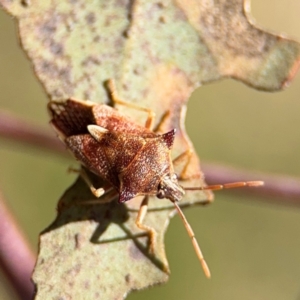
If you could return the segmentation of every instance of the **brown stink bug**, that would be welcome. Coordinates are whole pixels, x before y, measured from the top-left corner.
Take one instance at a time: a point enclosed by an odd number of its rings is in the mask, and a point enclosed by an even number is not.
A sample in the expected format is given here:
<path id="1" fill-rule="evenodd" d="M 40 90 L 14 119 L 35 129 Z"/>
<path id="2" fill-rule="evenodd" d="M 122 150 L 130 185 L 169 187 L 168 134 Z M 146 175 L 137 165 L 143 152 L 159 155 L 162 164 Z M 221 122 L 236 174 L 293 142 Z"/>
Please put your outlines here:
<path id="1" fill-rule="evenodd" d="M 171 161 L 171 150 L 175 136 L 175 129 L 163 134 L 159 134 L 151 130 L 154 115 L 152 111 L 121 100 L 117 97 L 113 83 L 109 80 L 108 85 L 114 103 L 130 106 L 148 113 L 148 117 L 145 126 L 140 126 L 113 108 L 107 105 L 73 99 L 69 99 L 64 102 L 51 101 L 48 107 L 52 118 L 51 122 L 59 136 L 80 163 L 90 171 L 108 182 L 116 191 L 119 195 L 119 202 L 123 203 L 137 196 L 144 195 L 136 221 L 137 226 L 149 234 L 150 250 L 153 251 L 156 231 L 142 223 L 147 211 L 148 196 L 155 196 L 161 199 L 166 198 L 173 202 L 187 230 L 206 276 L 210 278 L 210 272 L 192 230 L 178 204 L 185 194 L 185 190 L 213 190 L 246 186 L 258 186 L 264 184 L 260 181 L 240 182 L 195 188 L 183 188 L 179 183 L 173 165 L 177 160 Z M 86 181 L 94 195 L 99 198 L 107 192 L 102 188 L 95 189 L 83 168 L 80 172 L 82 178 Z M 190 156 L 191 151 L 185 151 L 179 159 Z"/>

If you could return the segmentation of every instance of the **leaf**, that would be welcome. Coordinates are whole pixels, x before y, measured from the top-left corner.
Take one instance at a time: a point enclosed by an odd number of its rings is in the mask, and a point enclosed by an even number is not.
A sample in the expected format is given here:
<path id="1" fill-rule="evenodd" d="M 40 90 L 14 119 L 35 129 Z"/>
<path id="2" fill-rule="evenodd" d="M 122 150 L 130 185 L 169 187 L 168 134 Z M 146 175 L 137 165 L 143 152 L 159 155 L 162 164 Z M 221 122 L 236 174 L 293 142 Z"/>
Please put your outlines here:
<path id="1" fill-rule="evenodd" d="M 132 289 L 143 288 L 147 280 L 156 283 L 167 279 L 167 273 L 164 249 L 158 249 L 156 256 L 149 256 L 147 249 L 147 237 L 137 230 L 133 217 L 137 213 L 129 212 L 127 207 L 114 201 L 104 205 L 86 206 L 74 206 L 74 201 L 78 200 L 82 201 L 91 199 L 91 194 L 85 183 L 79 179 L 66 193 L 61 200 L 61 205 L 67 205 L 73 202 L 69 209 L 65 209 L 58 215 L 57 219 L 41 236 L 41 246 L 34 279 L 38 283 L 38 294 L 37 299 L 49 298 L 54 299 L 61 297 L 65 299 L 120 299 Z M 165 219 L 168 212 L 164 211 L 158 218 Z M 131 208 L 135 206 L 132 201 Z M 157 239 L 162 239 L 161 234 Z"/>
<path id="2" fill-rule="evenodd" d="M 118 93 L 127 101 L 138 102 L 140 106 L 149 107 L 155 111 L 158 123 L 168 109 L 172 111 L 164 123 L 164 133 L 173 128 L 181 129 L 177 135 L 173 152 L 175 157 L 192 146 L 184 130 L 185 105 L 192 91 L 201 84 L 225 77 L 232 77 L 258 89 L 273 91 L 285 87 L 294 76 L 299 63 L 300 47 L 298 43 L 266 32 L 254 26 L 254 22 L 249 20 L 249 9 L 241 0 L 215 1 L 211 2 L 202 0 L 149 1 L 93 1 L 88 3 L 84 1 L 18 1 L 0 0 L 3 7 L 18 19 L 21 41 L 24 48 L 32 62 L 37 75 L 51 99 L 65 99 L 71 96 L 108 104 L 108 95 L 103 85 L 104 80 L 112 78 L 116 81 Z M 139 203 L 138 198 L 125 205 L 118 205 L 114 202 L 104 205 L 92 206 L 72 205 L 80 201 L 89 200 L 91 196 L 86 187 L 79 179 L 65 194 L 60 201 L 58 218 L 41 236 L 39 257 L 33 278 L 37 286 L 37 299 L 57 298 L 72 299 L 120 299 L 130 291 L 166 281 L 168 277 L 168 267 L 163 244 L 163 236 L 169 219 L 173 211 L 172 205 L 166 201 L 151 199 L 150 210 L 144 222 L 157 231 L 157 241 L 154 257 L 147 253 L 147 238 L 136 228 L 134 221 Z M 185 185 L 197 185 L 203 183 L 198 158 L 194 155 L 189 166 L 189 173 L 194 179 Z M 202 203 L 212 199 L 211 193 L 188 193 L 182 204 Z M 142 123 L 146 116 L 120 107 L 136 121 Z M 169 209 L 157 210 L 168 205 Z"/>

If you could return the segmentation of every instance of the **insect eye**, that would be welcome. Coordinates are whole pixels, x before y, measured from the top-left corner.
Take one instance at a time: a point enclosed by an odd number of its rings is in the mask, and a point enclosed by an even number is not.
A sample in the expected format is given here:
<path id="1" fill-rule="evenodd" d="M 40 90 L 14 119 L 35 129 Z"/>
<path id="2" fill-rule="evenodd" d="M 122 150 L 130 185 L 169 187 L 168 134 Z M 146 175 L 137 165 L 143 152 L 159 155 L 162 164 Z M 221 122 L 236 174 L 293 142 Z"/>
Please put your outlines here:
<path id="1" fill-rule="evenodd" d="M 163 189 L 159 189 L 156 195 L 157 197 L 157 198 L 161 199 L 165 198 L 165 193 Z"/>

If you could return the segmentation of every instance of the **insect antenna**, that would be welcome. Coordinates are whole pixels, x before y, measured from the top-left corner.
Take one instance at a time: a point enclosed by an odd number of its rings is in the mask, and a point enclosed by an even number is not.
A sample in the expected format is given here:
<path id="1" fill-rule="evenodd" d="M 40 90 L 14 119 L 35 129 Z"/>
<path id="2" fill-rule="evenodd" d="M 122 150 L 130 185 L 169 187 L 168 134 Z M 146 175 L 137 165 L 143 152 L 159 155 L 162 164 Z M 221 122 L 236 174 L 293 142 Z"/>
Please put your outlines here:
<path id="1" fill-rule="evenodd" d="M 265 182 L 261 181 L 242 181 L 240 182 L 235 182 L 222 184 L 203 186 L 205 187 L 183 187 L 184 190 L 216 190 L 227 189 L 245 187 L 254 187 L 263 186 Z"/>
<path id="2" fill-rule="evenodd" d="M 191 239 L 192 243 L 198 258 L 200 262 L 204 272 L 207 278 L 211 278 L 211 274 L 208 266 L 205 260 L 199 245 L 197 241 L 194 233 L 191 227 L 182 211 L 176 202 L 173 202 L 177 211 L 183 222 L 188 234 Z"/>
<path id="3" fill-rule="evenodd" d="M 194 233 L 191 227 L 182 211 L 179 206 L 176 202 L 173 202 L 177 211 L 183 222 L 188 234 L 191 239 L 194 249 L 203 269 L 204 273 L 208 279 L 209 278 L 211 277 L 211 274 L 208 266 L 205 260 L 199 245 L 197 241 Z M 221 184 L 214 185 L 210 185 L 203 187 L 183 187 L 184 190 L 216 190 L 227 189 L 245 187 L 256 187 L 264 185 L 264 181 L 244 181 L 240 182 L 236 182 Z"/>

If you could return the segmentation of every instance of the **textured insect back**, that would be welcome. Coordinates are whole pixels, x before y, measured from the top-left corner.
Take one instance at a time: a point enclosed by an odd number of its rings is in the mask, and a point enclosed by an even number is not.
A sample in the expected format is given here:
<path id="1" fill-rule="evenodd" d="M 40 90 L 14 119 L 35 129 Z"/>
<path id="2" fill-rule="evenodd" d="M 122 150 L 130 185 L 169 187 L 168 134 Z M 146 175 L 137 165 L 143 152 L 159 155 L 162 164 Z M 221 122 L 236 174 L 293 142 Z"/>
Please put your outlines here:
<path id="1" fill-rule="evenodd" d="M 120 202 L 124 202 L 129 200 L 135 196 L 144 195 L 157 195 L 162 179 L 163 178 L 173 172 L 172 160 L 171 158 L 170 149 L 174 140 L 175 130 L 174 130 L 162 135 L 156 135 L 156 137 L 144 138 L 145 143 L 138 153 L 136 151 L 136 155 L 129 165 L 120 175 Z"/>
<path id="2" fill-rule="evenodd" d="M 93 113 L 92 109 L 93 105 L 90 101 L 83 101 L 72 99 L 70 99 L 64 102 L 52 101 L 48 104 L 48 109 L 52 118 L 51 123 L 56 131 L 60 132 L 64 137 L 68 137 L 74 135 L 88 133 L 87 128 L 87 124 L 94 124 L 95 122 Z"/>
<path id="3" fill-rule="evenodd" d="M 113 109 L 104 105 L 81 101 L 73 99 L 69 99 L 66 103 L 52 102 L 49 105 L 49 110 L 52 116 L 51 122 L 54 127 L 67 147 L 84 166 L 97 175 L 106 180 L 118 191 L 120 195 L 119 202 L 125 202 L 139 195 L 156 195 L 162 179 L 174 174 L 170 151 L 174 141 L 175 133 L 175 129 L 163 135 L 157 134 L 133 122 Z"/>

